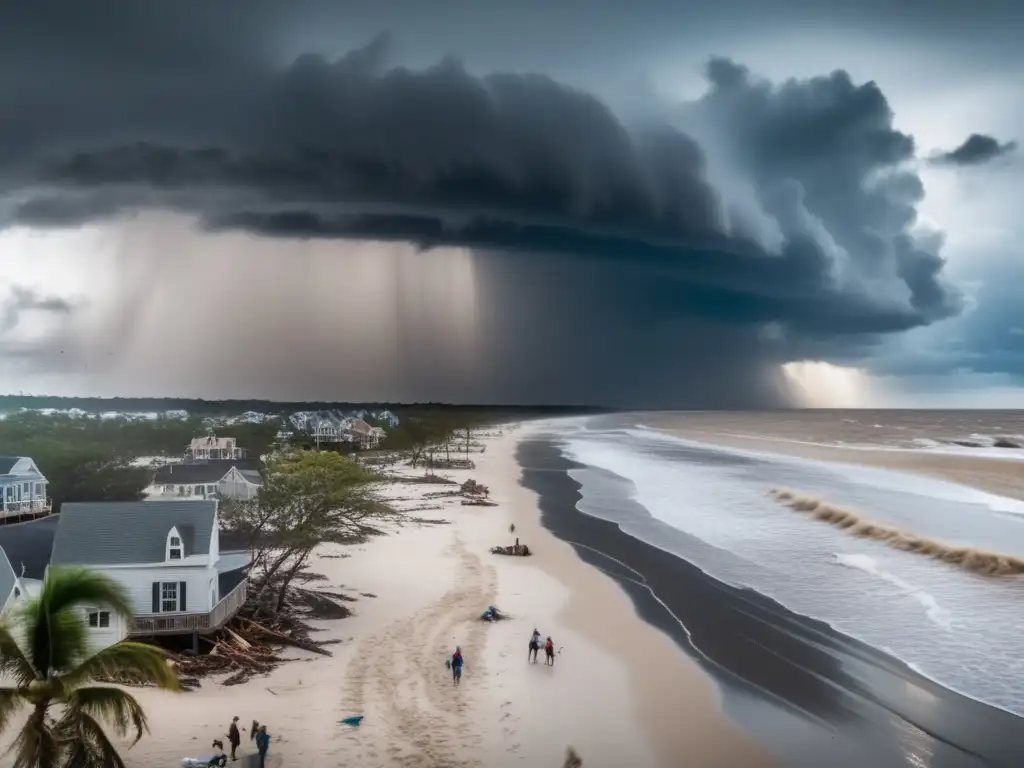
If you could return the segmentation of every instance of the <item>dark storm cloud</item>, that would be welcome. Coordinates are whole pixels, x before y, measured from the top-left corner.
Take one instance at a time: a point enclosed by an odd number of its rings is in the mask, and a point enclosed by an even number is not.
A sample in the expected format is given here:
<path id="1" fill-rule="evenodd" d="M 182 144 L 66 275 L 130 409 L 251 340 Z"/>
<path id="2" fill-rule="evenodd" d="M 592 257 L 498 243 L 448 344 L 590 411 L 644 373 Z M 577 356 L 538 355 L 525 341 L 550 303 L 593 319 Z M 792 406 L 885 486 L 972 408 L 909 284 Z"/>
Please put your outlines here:
<path id="1" fill-rule="evenodd" d="M 26 313 L 35 312 L 61 316 L 68 316 L 75 310 L 75 305 L 67 299 L 62 297 L 41 295 L 32 289 L 16 285 L 9 288 L 9 294 L 0 304 L 0 336 L 14 330 L 18 327 Z"/>
<path id="2" fill-rule="evenodd" d="M 488 253 L 490 306 L 548 304 L 545 324 L 490 317 L 504 356 L 533 371 L 520 374 L 492 364 L 516 388 L 532 375 L 537 392 L 609 365 L 643 373 L 662 396 L 700 359 L 715 363 L 706 378 L 709 392 L 748 388 L 760 398 L 777 387 L 766 370 L 811 350 L 830 350 L 833 358 L 885 334 L 929 324 L 960 312 L 962 297 L 944 280 L 940 241 L 910 235 L 924 188 L 912 168 L 914 140 L 895 129 L 886 97 L 874 83 L 856 83 L 845 73 L 772 85 L 728 59 L 716 58 L 707 67 L 708 92 L 659 124 L 631 122 L 593 94 L 544 75 L 520 74 L 524 61 L 539 68 L 566 45 L 512 46 L 516 25 L 529 16 L 535 29 L 592 33 L 606 60 L 619 63 L 643 41 L 661 39 L 649 20 L 675 18 L 679 6 L 652 2 L 625 13 L 609 4 L 604 15 L 578 5 L 486 12 L 477 5 L 409 6 L 385 19 L 343 3 L 119 3 L 63 4 L 40 0 L 0 7 L 0 223 L 66 227 L 157 208 L 193 216 L 207 232 L 243 231 L 273 238 L 402 241 L 424 249 L 454 245 Z M 385 36 L 356 48 L 368 25 L 416 30 L 413 55 L 396 59 Z M 755 14 L 757 5 L 734 2 L 685 11 L 694 28 L 727 28 L 725 6 Z M 489 48 L 507 68 L 485 75 L 439 54 Z M 738 202 L 717 175 L 722 162 L 735 170 L 752 195 Z M 561 275 L 557 302 L 539 286 L 547 263 Z M 800 18 L 810 5 L 796 0 L 767 16 Z M 470 36 L 443 20 L 456 16 L 481 33 Z M 587 327 L 604 329 L 605 345 L 587 336 Z"/>
<path id="3" fill-rule="evenodd" d="M 974 133 L 969 136 L 961 145 L 951 151 L 940 153 L 932 158 L 932 162 L 939 164 L 963 166 L 969 166 L 980 165 L 1016 152 L 1018 145 L 1017 141 L 1000 142 L 992 136 Z"/>
<path id="4" fill-rule="evenodd" d="M 676 287 L 679 308 L 705 307 L 719 319 L 741 323 L 780 322 L 801 333 L 878 333 L 915 327 L 959 311 L 959 297 L 941 279 L 941 257 L 906 234 L 921 195 L 920 181 L 897 166 L 913 157 L 913 140 L 893 129 L 888 103 L 874 84 L 856 85 L 844 73 L 772 87 L 726 59 L 716 59 L 707 68 L 712 90 L 687 111 L 731 135 L 727 151 L 738 156 L 760 191 L 760 213 L 773 219 L 784 237 L 779 253 L 770 253 L 749 233 L 726 229 L 720 196 L 706 178 L 704 152 L 691 137 L 671 125 L 629 127 L 595 97 L 539 75 L 497 74 L 477 78 L 452 58 L 420 71 L 389 66 L 386 36 L 337 60 L 305 55 L 283 70 L 252 66 L 245 77 L 230 67 L 161 93 L 159 78 L 121 74 L 101 89 L 90 80 L 71 96 L 55 90 L 26 104 L 7 95 L 16 118 L 0 130 L 0 144 L 15 147 L 5 168 L 13 221 L 61 226 L 154 205 L 197 214 L 212 229 L 237 228 L 277 236 L 404 240 L 426 247 L 453 245 L 507 252 L 537 252 L 658 264 Z M 74 107 L 73 119 L 46 119 Z M 865 189 L 863 179 L 881 176 Z"/>

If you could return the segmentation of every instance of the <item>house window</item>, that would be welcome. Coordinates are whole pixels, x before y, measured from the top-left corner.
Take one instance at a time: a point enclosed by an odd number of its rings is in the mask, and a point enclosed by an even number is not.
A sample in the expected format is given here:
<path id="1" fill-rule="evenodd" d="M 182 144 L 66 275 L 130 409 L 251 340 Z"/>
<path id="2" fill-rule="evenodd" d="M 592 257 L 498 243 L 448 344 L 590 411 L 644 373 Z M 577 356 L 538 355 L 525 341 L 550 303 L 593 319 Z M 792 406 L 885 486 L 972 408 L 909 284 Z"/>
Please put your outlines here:
<path id="1" fill-rule="evenodd" d="M 88 613 L 88 626 L 91 628 L 110 628 L 110 613 L 107 611 L 93 611 Z"/>
<path id="2" fill-rule="evenodd" d="M 35 483 L 35 496 L 38 498 L 42 498 L 44 494 L 44 487 L 42 483 Z"/>
<path id="3" fill-rule="evenodd" d="M 206 488 L 206 492 L 208 497 L 216 494 L 217 489 L 217 485 L 207 485 Z"/>
<path id="4" fill-rule="evenodd" d="M 30 494 L 31 488 L 31 483 L 27 482 L 23 484 L 23 492 L 26 496 Z"/>
<path id="5" fill-rule="evenodd" d="M 194 491 L 194 495 L 199 496 L 204 496 L 204 486 L 200 485 L 196 485 Z"/>
<path id="6" fill-rule="evenodd" d="M 161 612 L 178 612 L 178 582 L 165 582 L 161 584 Z"/>
<path id="7" fill-rule="evenodd" d="M 182 546 L 181 539 L 177 536 L 169 536 L 169 542 L 168 559 L 173 560 L 178 560 L 182 559 Z"/>

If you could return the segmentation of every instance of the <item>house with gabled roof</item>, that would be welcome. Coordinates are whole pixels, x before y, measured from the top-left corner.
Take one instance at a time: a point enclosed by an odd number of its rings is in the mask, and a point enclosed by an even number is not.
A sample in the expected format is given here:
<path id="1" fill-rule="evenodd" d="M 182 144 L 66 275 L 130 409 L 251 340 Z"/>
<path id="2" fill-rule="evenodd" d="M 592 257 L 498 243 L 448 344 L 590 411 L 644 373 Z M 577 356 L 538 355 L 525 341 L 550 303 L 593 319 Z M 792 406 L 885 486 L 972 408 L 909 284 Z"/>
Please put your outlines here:
<path id="1" fill-rule="evenodd" d="M 245 459 L 246 451 L 238 446 L 234 437 L 218 437 L 211 432 L 208 436 L 193 438 L 185 452 L 186 460 L 196 461 L 201 460 L 218 460 Z"/>
<path id="2" fill-rule="evenodd" d="M 66 503 L 61 508 L 49 566 L 84 566 L 103 573 L 126 587 L 135 615 L 126 623 L 101 605 L 86 608 L 89 637 L 99 648 L 127 637 L 209 633 L 221 627 L 236 614 L 247 598 L 248 558 L 240 553 L 224 557 L 220 549 L 217 501 L 148 501 L 140 502 L 114 502 Z"/>
<path id="3" fill-rule="evenodd" d="M 47 497 L 47 489 L 48 481 L 30 457 L 0 456 L 0 513 L 4 519 L 13 517 L 49 514 L 52 508 L 51 502 Z"/>
<path id="4" fill-rule="evenodd" d="M 179 464 L 168 464 L 158 468 L 146 493 L 148 499 L 177 500 L 208 500 L 222 497 L 237 500 L 247 500 L 255 498 L 263 483 L 259 461 L 231 460 L 212 460 Z"/>

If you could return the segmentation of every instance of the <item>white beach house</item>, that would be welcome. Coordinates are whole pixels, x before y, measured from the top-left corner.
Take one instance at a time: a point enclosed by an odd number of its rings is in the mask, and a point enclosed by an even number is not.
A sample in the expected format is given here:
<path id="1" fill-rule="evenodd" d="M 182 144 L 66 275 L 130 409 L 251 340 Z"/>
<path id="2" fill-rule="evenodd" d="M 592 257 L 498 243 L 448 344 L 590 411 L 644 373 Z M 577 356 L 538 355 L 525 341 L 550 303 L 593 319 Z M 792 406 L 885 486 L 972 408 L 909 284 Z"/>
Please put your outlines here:
<path id="1" fill-rule="evenodd" d="M 234 437 L 219 437 L 211 434 L 204 437 L 194 438 L 185 451 L 186 460 L 196 461 L 201 460 L 237 460 L 245 458 L 246 451 L 238 446 Z"/>
<path id="2" fill-rule="evenodd" d="M 220 497 L 237 500 L 254 499 L 263 483 L 258 461 L 228 460 L 211 460 L 184 464 L 168 464 L 157 469 L 151 484 L 146 490 L 147 498 L 151 500 L 206 500 Z"/>
<path id="3" fill-rule="evenodd" d="M 131 635 L 142 636 L 185 634 L 204 634 L 222 627 L 243 605 L 247 596 L 247 555 L 221 556 L 217 501 L 150 501 L 146 502 L 72 503 L 63 504 L 53 543 L 49 566 L 86 566 L 107 575 L 126 587 L 135 614 L 130 622 L 123 621 L 100 605 L 85 608 L 86 621 L 93 647 L 104 647 Z"/>
<path id="4" fill-rule="evenodd" d="M 48 514 L 51 510 L 51 503 L 47 496 L 48 481 L 30 457 L 0 456 L 0 497 L 2 497 L 2 517 Z"/>

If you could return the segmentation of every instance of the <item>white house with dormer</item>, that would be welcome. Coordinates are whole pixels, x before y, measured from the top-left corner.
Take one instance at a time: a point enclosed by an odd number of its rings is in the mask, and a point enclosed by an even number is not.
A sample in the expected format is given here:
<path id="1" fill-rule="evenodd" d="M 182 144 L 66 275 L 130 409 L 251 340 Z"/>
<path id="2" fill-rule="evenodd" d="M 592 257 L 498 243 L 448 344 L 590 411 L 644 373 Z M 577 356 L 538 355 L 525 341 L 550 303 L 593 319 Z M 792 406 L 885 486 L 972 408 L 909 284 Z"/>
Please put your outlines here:
<path id="1" fill-rule="evenodd" d="M 0 509 L 4 518 L 26 515 L 37 515 L 48 514 L 51 510 L 51 503 L 47 496 L 48 481 L 30 457 L 0 456 Z"/>
<path id="2" fill-rule="evenodd" d="M 247 598 L 247 553 L 225 554 L 220 551 L 217 501 L 146 501 L 136 502 L 64 503 L 56 529 L 49 566 L 86 566 L 110 577 L 125 587 L 133 607 L 133 619 L 126 623 L 102 605 L 85 608 L 87 628 L 94 648 L 101 648 L 130 636 L 189 634 L 195 636 L 217 630 L 236 614 Z"/>

